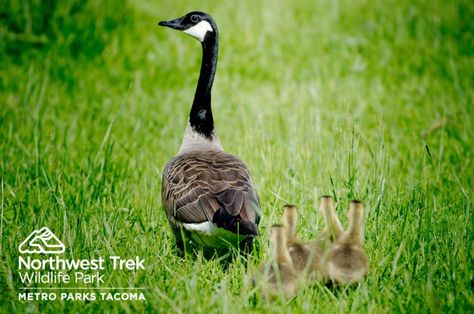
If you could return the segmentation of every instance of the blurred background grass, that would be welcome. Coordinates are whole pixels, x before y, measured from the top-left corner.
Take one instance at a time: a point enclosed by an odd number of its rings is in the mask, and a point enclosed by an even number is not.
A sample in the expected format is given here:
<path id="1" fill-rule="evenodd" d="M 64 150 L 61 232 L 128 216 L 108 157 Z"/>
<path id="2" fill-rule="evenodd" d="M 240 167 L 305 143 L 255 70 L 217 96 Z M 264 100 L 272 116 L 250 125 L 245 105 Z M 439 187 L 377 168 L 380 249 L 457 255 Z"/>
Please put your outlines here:
<path id="1" fill-rule="evenodd" d="M 2 206 L 1 306 L 8 311 L 125 311 L 226 312 L 259 311 L 380 312 L 468 312 L 473 310 L 474 220 L 472 216 L 473 152 L 474 6 L 471 1 L 248 1 L 170 2 L 154 1 L 25 1 L 1 1 L 0 6 L 0 131 Z M 249 268 L 267 254 L 267 226 L 276 221 L 283 203 L 296 203 L 303 211 L 299 232 L 305 240 L 314 236 L 323 224 L 315 209 L 318 195 L 331 193 L 338 199 L 338 210 L 345 222 L 345 207 L 349 199 L 356 197 L 367 203 L 366 244 L 372 263 L 368 281 L 356 289 L 332 292 L 321 286 L 308 287 L 294 301 L 269 304 L 253 296 L 252 289 L 244 284 L 245 265 L 237 260 L 230 269 L 222 269 L 216 261 L 177 258 L 173 251 L 173 241 L 160 202 L 160 176 L 164 165 L 178 150 L 194 92 L 201 56 L 199 43 L 185 35 L 155 26 L 159 20 L 175 18 L 197 8 L 213 15 L 220 30 L 220 55 L 213 95 L 213 106 L 217 129 L 225 148 L 248 163 L 257 185 L 265 217 L 262 223 L 262 252 L 257 252 Z M 51 229 L 66 243 L 68 257 L 88 258 L 113 254 L 146 258 L 146 273 L 107 273 L 107 285 L 148 287 L 146 303 L 17 302 L 17 245 L 32 230 L 45 226 Z"/>

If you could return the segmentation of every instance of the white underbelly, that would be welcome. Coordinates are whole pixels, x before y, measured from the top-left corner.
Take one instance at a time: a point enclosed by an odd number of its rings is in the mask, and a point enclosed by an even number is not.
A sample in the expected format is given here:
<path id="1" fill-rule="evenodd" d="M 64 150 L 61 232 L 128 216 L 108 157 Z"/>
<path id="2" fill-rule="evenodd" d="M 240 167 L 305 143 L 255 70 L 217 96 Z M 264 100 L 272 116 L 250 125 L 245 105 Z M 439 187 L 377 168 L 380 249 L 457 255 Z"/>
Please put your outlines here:
<path id="1" fill-rule="evenodd" d="M 222 248 L 232 246 L 237 247 L 239 243 L 248 237 L 244 235 L 239 235 L 227 230 L 223 228 L 216 227 L 212 222 L 208 221 L 201 223 L 183 223 L 183 227 L 189 232 L 192 238 L 195 242 L 199 244 L 207 247 L 218 248 Z"/>

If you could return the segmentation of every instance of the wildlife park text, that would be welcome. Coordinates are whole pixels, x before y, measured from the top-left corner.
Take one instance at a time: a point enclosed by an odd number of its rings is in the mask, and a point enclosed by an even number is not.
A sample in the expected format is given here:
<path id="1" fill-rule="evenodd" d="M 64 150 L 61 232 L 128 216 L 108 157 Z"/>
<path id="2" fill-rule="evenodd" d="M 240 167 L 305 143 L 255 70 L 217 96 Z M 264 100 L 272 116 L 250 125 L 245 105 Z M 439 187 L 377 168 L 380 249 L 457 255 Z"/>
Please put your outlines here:
<path id="1" fill-rule="evenodd" d="M 113 270 L 134 271 L 145 270 L 144 261 L 137 256 L 133 259 L 124 259 L 118 256 L 111 256 L 107 259 L 100 257 L 96 259 L 86 260 L 87 259 L 69 260 L 62 259 L 56 256 L 45 259 L 35 259 L 28 256 L 25 258 L 19 255 L 19 261 L 18 265 L 20 280 L 24 284 L 66 284 L 70 283 L 87 284 L 100 284 L 104 283 L 104 275 L 98 272 L 105 269 L 108 263 Z M 73 271 L 71 274 L 66 271 Z"/>

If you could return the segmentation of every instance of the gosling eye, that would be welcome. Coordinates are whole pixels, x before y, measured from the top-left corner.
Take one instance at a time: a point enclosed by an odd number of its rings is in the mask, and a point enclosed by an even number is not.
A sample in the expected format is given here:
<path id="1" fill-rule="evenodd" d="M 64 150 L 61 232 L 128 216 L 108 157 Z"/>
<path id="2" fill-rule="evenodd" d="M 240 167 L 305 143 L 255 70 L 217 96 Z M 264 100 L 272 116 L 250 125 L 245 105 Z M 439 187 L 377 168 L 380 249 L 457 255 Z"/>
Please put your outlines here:
<path id="1" fill-rule="evenodd" d="M 196 15 L 192 15 L 190 18 L 193 23 L 195 23 L 199 21 L 200 19 L 200 17 Z"/>

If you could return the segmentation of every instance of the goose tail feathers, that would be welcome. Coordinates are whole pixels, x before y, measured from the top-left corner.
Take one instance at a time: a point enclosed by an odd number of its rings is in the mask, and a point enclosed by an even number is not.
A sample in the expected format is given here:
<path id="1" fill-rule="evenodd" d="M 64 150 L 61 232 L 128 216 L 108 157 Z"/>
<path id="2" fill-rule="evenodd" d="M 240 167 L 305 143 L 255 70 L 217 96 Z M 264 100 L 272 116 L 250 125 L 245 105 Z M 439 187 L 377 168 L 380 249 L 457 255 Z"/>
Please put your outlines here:
<path id="1" fill-rule="evenodd" d="M 248 236 L 258 236 L 258 229 L 255 223 L 243 218 L 240 214 L 234 216 L 228 213 L 224 208 L 220 208 L 214 213 L 212 222 L 217 226 L 238 234 Z"/>

